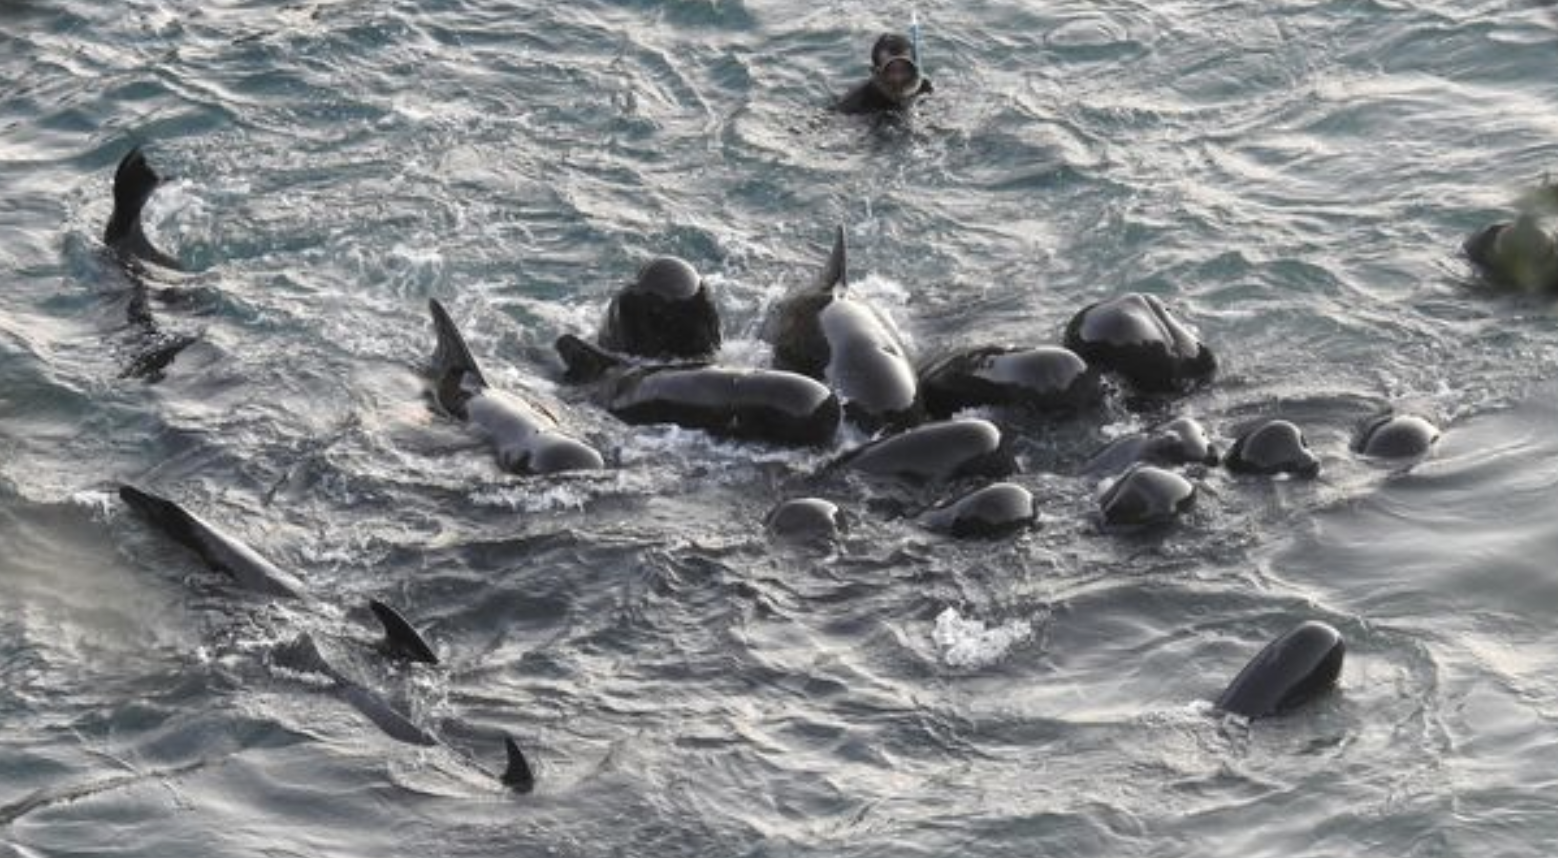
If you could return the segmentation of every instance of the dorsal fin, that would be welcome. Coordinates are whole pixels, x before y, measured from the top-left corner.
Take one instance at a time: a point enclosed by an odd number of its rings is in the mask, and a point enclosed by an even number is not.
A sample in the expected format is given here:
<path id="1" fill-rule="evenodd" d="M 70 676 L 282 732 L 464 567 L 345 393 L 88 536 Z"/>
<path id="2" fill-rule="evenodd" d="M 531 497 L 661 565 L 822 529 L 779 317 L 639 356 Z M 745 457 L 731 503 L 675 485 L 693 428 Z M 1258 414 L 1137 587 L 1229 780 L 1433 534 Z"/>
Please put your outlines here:
<path id="1" fill-rule="evenodd" d="M 565 380 L 575 383 L 586 383 L 595 381 L 608 372 L 624 365 L 627 361 L 621 357 L 597 345 L 588 342 L 573 334 L 564 334 L 555 342 L 555 348 L 566 365 Z"/>
<path id="2" fill-rule="evenodd" d="M 816 281 L 815 291 L 826 292 L 836 287 L 848 290 L 847 273 L 847 246 L 845 228 L 839 224 L 836 233 L 836 240 L 826 265 Z"/>
<path id="3" fill-rule="evenodd" d="M 290 641 L 275 647 L 271 653 L 275 663 L 290 670 L 319 674 L 338 684 L 346 681 L 325 658 L 312 634 L 306 631 L 300 633 Z"/>
<path id="4" fill-rule="evenodd" d="M 516 742 L 510 737 L 505 737 L 505 743 L 507 755 L 507 766 L 500 779 L 502 783 L 521 793 L 528 793 L 533 790 L 535 782 L 534 774 L 528 762 Z"/>
<path id="5" fill-rule="evenodd" d="M 390 657 L 430 664 L 439 664 L 439 659 L 430 646 L 400 613 L 387 604 L 376 599 L 370 599 L 369 607 L 384 628 L 385 636 L 380 648 Z"/>
<path id="6" fill-rule="evenodd" d="M 435 299 L 429 299 L 429 307 L 438 340 L 432 358 L 431 374 L 434 381 L 434 394 L 440 406 L 452 413 L 463 417 L 463 405 L 466 398 L 465 381 L 468 377 L 480 387 L 488 386 L 463 337 L 442 304 Z"/>

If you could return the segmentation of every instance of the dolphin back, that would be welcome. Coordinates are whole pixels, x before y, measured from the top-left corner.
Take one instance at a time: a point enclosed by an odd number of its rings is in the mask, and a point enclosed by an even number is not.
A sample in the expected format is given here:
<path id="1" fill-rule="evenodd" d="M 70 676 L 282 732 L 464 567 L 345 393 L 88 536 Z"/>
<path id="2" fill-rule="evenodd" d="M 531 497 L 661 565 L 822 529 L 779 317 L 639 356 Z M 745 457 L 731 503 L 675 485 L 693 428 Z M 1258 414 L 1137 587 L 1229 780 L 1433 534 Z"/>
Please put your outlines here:
<path id="1" fill-rule="evenodd" d="M 274 565 L 245 544 L 231 537 L 169 500 L 127 485 L 122 485 L 119 492 L 121 499 L 139 514 L 178 543 L 195 552 L 209 567 L 227 573 L 244 586 L 255 591 L 286 598 L 301 598 L 304 590 L 302 583 L 296 577 Z"/>
<path id="2" fill-rule="evenodd" d="M 437 744 L 436 738 L 398 711 L 381 696 L 350 679 L 328 661 L 310 632 L 302 632 L 290 642 L 278 646 L 273 653 L 274 663 L 291 670 L 322 675 L 331 682 L 333 693 L 359 711 L 389 737 L 408 744 L 430 746 Z"/>
<path id="3" fill-rule="evenodd" d="M 143 491 L 127 484 L 120 487 L 119 496 L 129 507 L 177 542 L 205 557 L 206 548 L 199 535 L 204 528 L 203 523 L 172 501 Z"/>
<path id="4" fill-rule="evenodd" d="M 1341 670 L 1345 654 L 1345 643 L 1340 633 L 1328 624 L 1316 621 L 1306 621 L 1274 640 L 1250 661 L 1218 699 L 1216 705 L 1221 710 L 1250 718 L 1256 718 L 1279 714 L 1308 702 L 1335 685 Z"/>

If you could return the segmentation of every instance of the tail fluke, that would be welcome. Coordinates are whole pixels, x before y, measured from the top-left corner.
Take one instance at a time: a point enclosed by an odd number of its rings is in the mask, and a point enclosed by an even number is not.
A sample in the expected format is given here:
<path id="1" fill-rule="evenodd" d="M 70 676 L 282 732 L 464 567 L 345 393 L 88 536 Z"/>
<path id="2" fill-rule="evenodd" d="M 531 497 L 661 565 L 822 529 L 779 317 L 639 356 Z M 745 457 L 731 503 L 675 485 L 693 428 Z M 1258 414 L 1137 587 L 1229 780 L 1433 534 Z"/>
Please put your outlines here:
<path id="1" fill-rule="evenodd" d="M 844 227 L 839 225 L 836 232 L 836 240 L 827 263 L 816 282 L 816 291 L 823 292 L 837 287 L 847 289 L 847 241 Z"/>
<path id="2" fill-rule="evenodd" d="M 177 260 L 152 246 L 144 233 L 142 225 L 142 213 L 147 201 L 161 182 L 161 178 L 151 167 L 138 145 L 123 157 L 116 170 L 113 189 L 114 207 L 104 234 L 104 242 L 121 254 L 173 269 L 181 268 Z"/>
<path id="3" fill-rule="evenodd" d="M 625 365 L 626 361 L 617 355 L 599 346 L 588 342 L 573 334 L 565 334 L 556 340 L 555 347 L 566 365 L 565 380 L 575 383 L 586 383 L 595 381 L 610 371 Z"/>
<path id="4" fill-rule="evenodd" d="M 427 642 L 403 616 L 393 608 L 385 603 L 372 598 L 369 602 L 370 608 L 384 628 L 385 637 L 380 647 L 385 653 L 394 658 L 436 665 L 439 659 Z"/>
<path id="5" fill-rule="evenodd" d="M 534 774 L 528 762 L 515 741 L 510 737 L 505 737 L 505 743 L 507 754 L 507 766 L 501 777 L 501 782 L 519 793 L 528 793 L 533 790 L 535 782 Z"/>

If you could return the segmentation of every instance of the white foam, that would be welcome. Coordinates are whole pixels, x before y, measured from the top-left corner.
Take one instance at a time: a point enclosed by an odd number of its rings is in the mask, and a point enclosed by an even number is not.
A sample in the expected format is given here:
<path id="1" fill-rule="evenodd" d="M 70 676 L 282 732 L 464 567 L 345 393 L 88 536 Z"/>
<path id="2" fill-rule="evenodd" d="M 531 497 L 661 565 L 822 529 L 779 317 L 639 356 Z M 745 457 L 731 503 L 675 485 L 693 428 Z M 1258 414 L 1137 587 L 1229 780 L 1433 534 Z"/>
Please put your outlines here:
<path id="1" fill-rule="evenodd" d="M 538 490 L 534 484 L 510 485 L 487 488 L 472 493 L 471 501 L 480 505 L 510 509 L 527 513 L 537 513 L 582 510 L 592 494 L 588 486 L 569 483 L 552 484 Z"/>
<path id="2" fill-rule="evenodd" d="M 949 666 L 961 668 L 988 666 L 1004 658 L 1013 647 L 1030 639 L 1033 633 L 1032 620 L 1016 619 L 992 628 L 982 621 L 975 619 L 965 619 L 957 609 L 948 607 L 938 617 L 931 637 L 941 651 L 942 661 Z"/>
<path id="3" fill-rule="evenodd" d="M 99 490 L 83 490 L 72 494 L 69 498 L 71 503 L 85 508 L 92 512 L 94 518 L 100 521 L 107 520 L 110 515 L 115 494 L 107 491 Z"/>

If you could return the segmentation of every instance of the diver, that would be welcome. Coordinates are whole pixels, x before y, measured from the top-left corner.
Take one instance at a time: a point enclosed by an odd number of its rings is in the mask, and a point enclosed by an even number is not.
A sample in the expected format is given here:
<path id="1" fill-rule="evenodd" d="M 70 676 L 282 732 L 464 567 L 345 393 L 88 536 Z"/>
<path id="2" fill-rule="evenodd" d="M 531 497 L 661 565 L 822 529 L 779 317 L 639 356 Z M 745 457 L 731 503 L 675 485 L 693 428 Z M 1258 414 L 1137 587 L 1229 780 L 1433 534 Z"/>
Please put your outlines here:
<path id="1" fill-rule="evenodd" d="M 884 34 L 874 44 L 871 54 L 871 79 L 860 84 L 840 98 L 833 109 L 844 114 L 855 115 L 905 111 L 921 96 L 934 92 L 931 81 L 920 72 L 911 40 L 899 34 Z"/>

